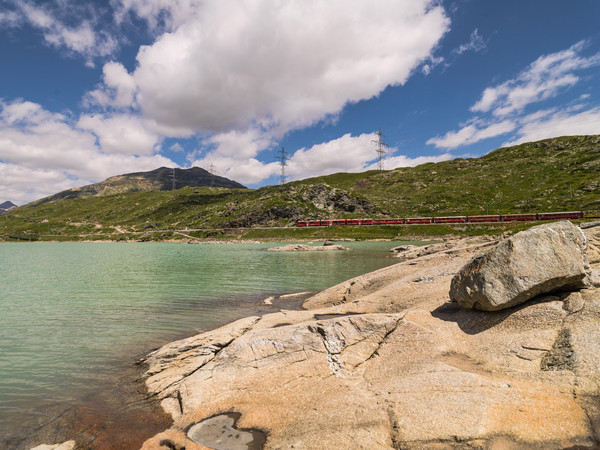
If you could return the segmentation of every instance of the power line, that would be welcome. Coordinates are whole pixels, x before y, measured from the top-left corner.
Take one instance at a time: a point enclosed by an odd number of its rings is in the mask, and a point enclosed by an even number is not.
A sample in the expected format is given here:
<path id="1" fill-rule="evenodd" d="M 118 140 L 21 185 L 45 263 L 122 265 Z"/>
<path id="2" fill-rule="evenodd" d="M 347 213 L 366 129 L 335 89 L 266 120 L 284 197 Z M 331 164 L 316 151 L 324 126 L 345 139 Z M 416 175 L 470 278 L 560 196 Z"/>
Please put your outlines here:
<path id="1" fill-rule="evenodd" d="M 382 173 L 384 165 L 384 160 L 386 152 L 385 148 L 390 147 L 383 140 L 384 136 L 380 128 L 377 133 L 374 133 L 378 136 L 378 140 L 372 140 L 370 141 L 377 144 L 377 149 L 375 150 L 378 156 L 377 165 L 378 170 Z"/>
<path id="2" fill-rule="evenodd" d="M 286 178 L 285 168 L 287 165 L 288 158 L 287 153 L 282 146 L 280 153 L 278 151 L 278 155 L 275 159 L 279 161 L 280 161 L 281 170 L 280 183 L 281 185 L 285 184 L 286 180 L 287 176 Z"/>

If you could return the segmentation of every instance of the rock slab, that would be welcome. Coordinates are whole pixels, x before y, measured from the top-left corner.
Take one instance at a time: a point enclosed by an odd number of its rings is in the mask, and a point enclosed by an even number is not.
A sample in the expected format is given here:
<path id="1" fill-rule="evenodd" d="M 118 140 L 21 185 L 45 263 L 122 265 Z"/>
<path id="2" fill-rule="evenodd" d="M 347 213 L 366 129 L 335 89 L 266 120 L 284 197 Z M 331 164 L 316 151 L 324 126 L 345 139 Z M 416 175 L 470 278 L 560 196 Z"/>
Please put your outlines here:
<path id="1" fill-rule="evenodd" d="M 518 305 L 539 295 L 561 289 L 569 290 L 584 288 L 589 272 L 586 250 L 586 238 L 581 229 L 566 221 L 541 225 L 519 233 L 502 241 L 496 246 L 482 255 L 475 257 L 460 270 L 452 280 L 450 290 L 450 299 L 463 307 L 489 311 L 495 311 Z"/>
<path id="2" fill-rule="evenodd" d="M 319 247 L 315 246 L 311 246 L 303 244 L 290 244 L 285 246 L 270 248 L 266 251 L 275 252 L 296 252 L 319 251 L 336 251 L 347 250 L 349 249 L 339 245 L 327 245 Z"/>
<path id="3" fill-rule="evenodd" d="M 531 302 L 513 310 L 493 312 L 471 310 L 447 301 L 452 277 L 489 242 L 457 242 L 456 246 L 378 270 L 333 287 L 307 300 L 302 311 L 289 310 L 243 319 L 216 330 L 169 344 L 144 358 L 149 367 L 145 377 L 150 394 L 157 397 L 173 418 L 173 426 L 145 442 L 142 450 L 204 449 L 213 433 L 194 427 L 199 424 L 215 425 L 212 419 L 228 414 L 240 417 L 232 429 L 230 421 L 216 428 L 216 437 L 238 436 L 236 430 L 256 430 L 265 433 L 264 449 L 311 448 L 360 449 L 532 449 L 599 448 L 600 436 L 600 290 L 592 288 L 559 296 L 547 296 L 543 302 Z M 586 230 L 589 244 L 599 241 Z M 600 270 L 600 264 L 591 262 L 592 269 Z"/>

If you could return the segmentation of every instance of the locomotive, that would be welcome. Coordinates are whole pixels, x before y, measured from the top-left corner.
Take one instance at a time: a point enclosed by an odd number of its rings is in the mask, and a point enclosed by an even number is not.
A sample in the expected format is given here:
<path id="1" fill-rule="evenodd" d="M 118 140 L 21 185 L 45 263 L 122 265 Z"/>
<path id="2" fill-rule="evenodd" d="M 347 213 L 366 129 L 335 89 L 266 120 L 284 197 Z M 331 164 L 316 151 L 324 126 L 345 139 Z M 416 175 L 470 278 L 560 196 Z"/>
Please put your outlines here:
<path id="1" fill-rule="evenodd" d="M 519 221 L 538 221 L 551 220 L 574 219 L 581 219 L 585 217 L 583 211 L 570 211 L 566 212 L 531 213 L 523 214 L 490 215 L 470 216 L 427 217 L 415 217 L 403 218 L 381 219 L 364 218 L 358 219 L 337 219 L 315 220 L 299 220 L 295 223 L 297 227 L 329 226 L 354 225 L 380 225 L 413 224 L 423 224 L 468 223 L 485 223 Z"/>

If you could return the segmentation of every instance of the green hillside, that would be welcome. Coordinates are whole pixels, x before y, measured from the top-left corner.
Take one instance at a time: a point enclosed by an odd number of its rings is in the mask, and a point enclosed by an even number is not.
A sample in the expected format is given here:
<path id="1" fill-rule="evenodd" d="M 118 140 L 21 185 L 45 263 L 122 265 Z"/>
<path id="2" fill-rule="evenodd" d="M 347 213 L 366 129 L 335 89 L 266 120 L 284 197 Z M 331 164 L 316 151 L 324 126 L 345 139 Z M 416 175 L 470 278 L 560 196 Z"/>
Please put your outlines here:
<path id="1" fill-rule="evenodd" d="M 119 238 L 164 239 L 173 237 L 173 230 L 195 229 L 184 234 L 203 237 L 222 234 L 224 229 L 254 228 L 293 225 L 296 220 L 306 218 L 397 217 L 519 213 L 531 211 L 600 210 L 600 135 L 557 138 L 496 150 L 481 158 L 461 159 L 381 172 L 373 171 L 355 174 L 337 174 L 252 190 L 209 187 L 187 187 L 179 190 L 124 193 L 92 198 L 64 200 L 22 207 L 0 217 L 0 236 L 6 239 L 115 239 Z M 272 234 L 283 237 L 290 236 L 280 231 Z M 265 235 L 257 230 L 249 235 Z"/>

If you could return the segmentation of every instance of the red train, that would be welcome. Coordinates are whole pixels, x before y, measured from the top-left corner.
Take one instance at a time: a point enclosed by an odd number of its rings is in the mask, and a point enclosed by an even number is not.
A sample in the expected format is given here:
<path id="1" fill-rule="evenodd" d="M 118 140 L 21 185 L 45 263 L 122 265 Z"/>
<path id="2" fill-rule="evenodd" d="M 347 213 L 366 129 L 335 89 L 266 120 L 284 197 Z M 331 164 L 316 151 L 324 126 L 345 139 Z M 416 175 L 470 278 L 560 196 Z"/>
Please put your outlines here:
<path id="1" fill-rule="evenodd" d="M 402 224 L 421 224 L 444 223 L 477 223 L 498 222 L 521 221 L 537 221 L 550 220 L 573 219 L 580 219 L 584 217 L 583 211 L 572 211 L 568 212 L 533 213 L 525 214 L 490 215 L 474 216 L 425 217 L 382 219 L 373 219 L 369 218 L 359 219 L 338 219 L 316 220 L 297 220 L 296 227 L 328 226 L 349 225 L 379 225 Z"/>

